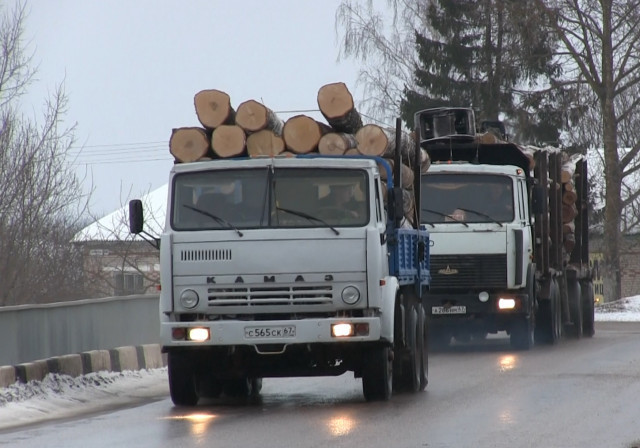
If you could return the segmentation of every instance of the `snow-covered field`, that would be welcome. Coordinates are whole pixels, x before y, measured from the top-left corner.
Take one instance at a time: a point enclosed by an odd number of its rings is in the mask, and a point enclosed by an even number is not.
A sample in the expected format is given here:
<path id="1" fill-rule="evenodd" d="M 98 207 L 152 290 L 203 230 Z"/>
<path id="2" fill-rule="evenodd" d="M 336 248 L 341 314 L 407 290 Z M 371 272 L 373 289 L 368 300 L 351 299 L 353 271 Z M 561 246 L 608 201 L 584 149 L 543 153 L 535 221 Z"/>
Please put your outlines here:
<path id="1" fill-rule="evenodd" d="M 27 384 L 17 384 L 4 388 L 0 388 L 0 430 L 26 424 L 67 417 L 84 413 L 101 410 L 127 403 L 140 399 L 168 395 L 167 373 L 166 368 L 149 370 L 117 372 L 98 372 L 75 378 L 64 375 L 48 375 L 42 383 L 33 381 Z M 596 307 L 595 321 L 613 321 L 640 322 L 640 296 L 634 296 Z"/>

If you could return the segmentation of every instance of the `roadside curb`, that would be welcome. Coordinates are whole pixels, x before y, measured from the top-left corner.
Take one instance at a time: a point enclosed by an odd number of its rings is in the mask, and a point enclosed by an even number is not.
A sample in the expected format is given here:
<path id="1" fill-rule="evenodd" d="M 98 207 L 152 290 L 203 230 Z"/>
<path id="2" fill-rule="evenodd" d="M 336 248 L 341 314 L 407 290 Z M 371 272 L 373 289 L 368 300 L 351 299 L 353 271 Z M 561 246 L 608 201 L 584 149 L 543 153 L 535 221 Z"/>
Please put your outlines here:
<path id="1" fill-rule="evenodd" d="M 166 365 L 166 357 L 162 355 L 159 344 L 147 344 L 139 346 L 127 346 L 106 350 L 94 350 L 77 354 L 64 355 L 20 364 L 13 366 L 0 366 L 0 388 L 10 386 L 16 382 L 25 383 L 32 381 L 41 381 L 50 373 L 63 374 L 76 377 L 93 372 L 104 371 L 111 371 L 120 372 L 126 370 L 135 370 L 159 368 Z"/>

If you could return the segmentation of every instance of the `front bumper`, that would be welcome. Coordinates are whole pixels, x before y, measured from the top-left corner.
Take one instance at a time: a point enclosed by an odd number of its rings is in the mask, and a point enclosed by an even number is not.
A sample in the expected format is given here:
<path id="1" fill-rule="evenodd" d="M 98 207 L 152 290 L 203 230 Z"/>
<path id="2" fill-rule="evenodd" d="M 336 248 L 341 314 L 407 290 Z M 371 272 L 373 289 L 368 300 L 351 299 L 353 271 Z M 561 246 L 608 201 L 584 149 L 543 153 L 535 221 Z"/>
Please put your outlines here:
<path id="1" fill-rule="evenodd" d="M 244 345 L 281 344 L 285 345 L 296 344 L 330 343 L 377 341 L 381 339 L 381 320 L 375 316 L 370 318 L 330 318 L 297 320 L 247 321 L 228 320 L 224 321 L 170 322 L 162 322 L 160 328 L 160 339 L 163 347 L 231 346 Z M 344 337 L 332 337 L 331 332 L 332 325 L 341 323 L 368 324 L 369 334 Z M 175 328 L 204 328 L 209 330 L 209 339 L 201 342 L 186 340 L 177 340 L 172 337 Z M 287 336 L 262 336 L 268 333 L 278 333 L 278 329 L 286 329 Z M 291 327 L 295 328 L 293 333 Z"/>

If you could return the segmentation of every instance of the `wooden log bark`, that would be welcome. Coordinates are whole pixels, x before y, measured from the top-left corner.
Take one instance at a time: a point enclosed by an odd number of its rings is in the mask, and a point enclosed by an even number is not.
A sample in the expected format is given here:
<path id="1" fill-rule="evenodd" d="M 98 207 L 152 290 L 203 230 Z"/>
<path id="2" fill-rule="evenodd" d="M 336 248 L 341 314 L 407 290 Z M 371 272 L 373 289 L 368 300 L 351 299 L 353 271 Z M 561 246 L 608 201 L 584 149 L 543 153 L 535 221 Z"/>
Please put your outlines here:
<path id="1" fill-rule="evenodd" d="M 567 204 L 570 205 L 575 203 L 577 199 L 577 194 L 574 190 L 570 190 L 565 188 L 564 191 L 563 190 L 562 199 L 563 204 Z M 566 184 L 565 183 L 565 187 L 568 185 L 570 184 Z"/>
<path id="2" fill-rule="evenodd" d="M 222 158 L 235 157 L 242 155 L 245 151 L 246 143 L 246 135 L 243 129 L 237 125 L 221 125 L 214 130 L 211 139 L 211 146 L 215 154 Z"/>
<path id="3" fill-rule="evenodd" d="M 327 121 L 336 132 L 355 134 L 363 125 L 361 117 L 355 108 L 353 98 L 346 85 L 341 82 L 323 85 L 319 90 L 317 96 L 317 103 L 322 114 Z"/>
<path id="4" fill-rule="evenodd" d="M 318 152 L 325 155 L 344 155 L 347 150 L 355 148 L 357 149 L 357 142 L 354 135 L 347 133 L 329 132 L 321 137 L 318 144 Z"/>
<path id="5" fill-rule="evenodd" d="M 210 143 L 208 135 L 204 129 L 195 127 L 184 127 L 173 129 L 169 142 L 170 152 L 178 162 L 192 162 L 200 159 L 210 154 Z"/>
<path id="6" fill-rule="evenodd" d="M 264 129 L 268 129 L 272 131 L 277 135 L 282 135 L 283 122 L 273 111 L 264 105 L 254 100 L 248 100 L 239 105 L 234 122 L 241 127 L 248 134 Z"/>
<path id="7" fill-rule="evenodd" d="M 403 163 L 400 168 L 401 172 L 401 179 L 400 186 L 404 189 L 413 190 L 414 175 L 413 171 L 411 167 Z M 382 165 L 383 164 L 378 163 L 379 170 L 380 172 L 381 180 L 386 181 L 388 177 L 386 171 Z M 395 163 L 393 159 L 384 159 L 388 162 L 391 168 L 392 176 L 395 170 Z M 397 185 L 397 179 L 393 179 L 395 180 L 394 184 Z"/>
<path id="8" fill-rule="evenodd" d="M 302 154 L 308 153 L 316 150 L 321 137 L 332 130 L 328 125 L 319 122 L 305 115 L 297 115 L 288 119 L 284 125 L 282 135 L 287 149 L 295 153 Z"/>
<path id="9" fill-rule="evenodd" d="M 222 91 L 213 89 L 199 91 L 194 97 L 194 102 L 197 118 L 204 127 L 211 130 L 223 124 L 232 124 L 235 116 L 235 112 L 230 103 L 230 98 L 228 94 Z"/>
<path id="10" fill-rule="evenodd" d="M 575 222 L 573 221 L 569 221 L 571 222 L 563 223 L 563 234 L 566 234 L 575 233 Z"/>
<path id="11" fill-rule="evenodd" d="M 246 144 L 248 156 L 275 156 L 281 154 L 285 150 L 285 146 L 283 138 L 272 131 L 268 129 L 263 129 L 248 135 Z"/>

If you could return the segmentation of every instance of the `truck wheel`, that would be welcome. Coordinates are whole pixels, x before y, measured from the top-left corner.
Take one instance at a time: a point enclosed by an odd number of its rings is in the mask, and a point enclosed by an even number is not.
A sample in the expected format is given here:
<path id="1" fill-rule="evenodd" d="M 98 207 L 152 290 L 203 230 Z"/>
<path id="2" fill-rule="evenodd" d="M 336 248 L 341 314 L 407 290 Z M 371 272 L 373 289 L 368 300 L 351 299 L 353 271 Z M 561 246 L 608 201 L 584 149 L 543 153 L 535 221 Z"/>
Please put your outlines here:
<path id="1" fill-rule="evenodd" d="M 528 350 L 533 346 L 534 332 L 534 326 L 532 320 L 532 316 L 519 316 L 511 321 L 510 336 L 510 343 L 512 347 L 517 350 Z"/>
<path id="2" fill-rule="evenodd" d="M 567 281 L 567 293 L 569 302 L 570 314 L 572 324 L 569 329 L 568 333 L 575 338 L 579 338 L 582 336 L 583 328 L 583 319 L 582 300 L 581 287 L 578 281 Z"/>
<path id="3" fill-rule="evenodd" d="M 402 384 L 403 388 L 410 392 L 416 392 L 420 389 L 421 367 L 421 355 L 419 345 L 419 319 L 418 310 L 412 306 L 408 315 L 406 336 L 407 340 L 406 355 L 403 366 Z"/>
<path id="4" fill-rule="evenodd" d="M 170 352 L 168 354 L 168 375 L 170 394 L 173 403 L 177 406 L 195 406 L 199 398 L 196 387 L 196 377 L 195 366 L 188 355 Z"/>
<path id="5" fill-rule="evenodd" d="M 262 378 L 257 378 L 244 377 L 240 378 L 236 378 L 225 381 L 224 391 L 227 396 L 240 398 L 242 397 L 257 396 L 262 388 Z"/>
<path id="6" fill-rule="evenodd" d="M 393 373 L 393 362 L 390 347 L 386 346 L 373 347 L 366 351 L 364 355 L 362 378 L 363 392 L 364 396 L 367 401 L 385 401 L 390 399 L 392 393 Z"/>
<path id="7" fill-rule="evenodd" d="M 429 335 L 426 314 L 423 306 L 419 304 L 418 335 L 418 350 L 420 357 L 420 383 L 419 390 L 423 391 L 426 387 L 428 383 L 428 350 L 429 346 L 428 335 Z"/>
<path id="8" fill-rule="evenodd" d="M 583 329 L 583 335 L 586 337 L 591 337 L 595 334 L 594 325 L 594 317 L 595 307 L 593 286 L 591 282 L 583 282 L 581 285 L 582 307 L 583 317 L 582 321 Z"/>
<path id="9" fill-rule="evenodd" d="M 557 282 L 553 280 L 550 286 L 550 291 L 549 298 L 540 302 L 535 321 L 536 322 L 534 334 L 536 343 L 549 344 L 555 344 L 558 340 L 561 334 L 561 328 L 562 324 L 561 315 L 561 304 Z"/>

